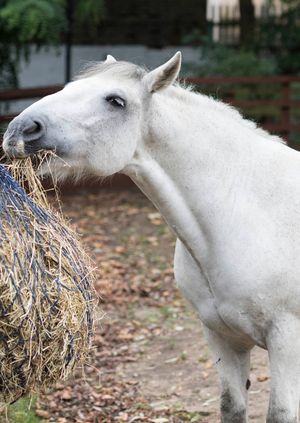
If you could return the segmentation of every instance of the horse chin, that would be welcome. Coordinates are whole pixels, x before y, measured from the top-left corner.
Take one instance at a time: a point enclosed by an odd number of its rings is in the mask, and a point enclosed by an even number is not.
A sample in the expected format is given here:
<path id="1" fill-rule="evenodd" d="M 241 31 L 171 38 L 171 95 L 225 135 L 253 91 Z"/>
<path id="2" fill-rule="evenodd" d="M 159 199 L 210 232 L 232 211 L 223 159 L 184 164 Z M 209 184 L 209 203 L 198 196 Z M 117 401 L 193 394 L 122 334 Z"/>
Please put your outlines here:
<path id="1" fill-rule="evenodd" d="M 56 155 L 53 155 L 41 164 L 39 168 L 37 173 L 39 177 L 45 178 L 50 177 L 54 183 L 61 182 L 65 181 L 67 179 L 71 179 L 77 182 L 82 179 L 86 177 L 86 171 L 78 162 L 71 159 L 64 158 Z"/>
<path id="2" fill-rule="evenodd" d="M 66 179 L 70 171 L 70 165 L 65 160 L 58 156 L 54 155 L 52 156 L 50 155 L 47 159 L 42 161 L 38 167 L 37 171 L 37 175 L 42 178 L 46 178 L 49 177 L 55 181 Z"/>

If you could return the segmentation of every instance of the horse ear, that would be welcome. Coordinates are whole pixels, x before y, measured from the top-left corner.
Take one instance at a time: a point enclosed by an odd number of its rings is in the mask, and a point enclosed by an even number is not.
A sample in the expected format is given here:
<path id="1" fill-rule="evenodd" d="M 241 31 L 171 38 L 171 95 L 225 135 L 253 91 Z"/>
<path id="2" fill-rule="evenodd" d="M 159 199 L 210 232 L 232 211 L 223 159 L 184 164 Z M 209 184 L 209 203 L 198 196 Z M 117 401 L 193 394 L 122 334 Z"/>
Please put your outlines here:
<path id="1" fill-rule="evenodd" d="M 112 55 L 108 54 L 106 58 L 105 63 L 112 63 L 116 62 L 116 60 Z"/>
<path id="2" fill-rule="evenodd" d="M 143 79 L 148 91 L 152 93 L 157 91 L 168 87 L 174 82 L 178 75 L 180 70 L 181 64 L 181 52 L 178 51 L 171 59 L 164 64 L 155 69 L 147 74 Z"/>

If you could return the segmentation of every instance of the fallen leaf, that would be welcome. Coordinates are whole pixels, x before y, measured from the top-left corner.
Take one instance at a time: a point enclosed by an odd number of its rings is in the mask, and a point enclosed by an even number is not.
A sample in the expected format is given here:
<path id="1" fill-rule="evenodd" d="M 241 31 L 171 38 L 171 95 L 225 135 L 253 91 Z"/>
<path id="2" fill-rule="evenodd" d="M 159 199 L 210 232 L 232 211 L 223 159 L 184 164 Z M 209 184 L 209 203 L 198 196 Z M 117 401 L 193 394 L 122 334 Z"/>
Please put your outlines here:
<path id="1" fill-rule="evenodd" d="M 40 409 L 36 409 L 35 412 L 36 415 L 43 418 L 47 418 L 47 420 L 50 416 L 49 412 L 45 410 Z"/>
<path id="2" fill-rule="evenodd" d="M 62 393 L 61 398 L 64 400 L 70 400 L 72 399 L 72 395 L 70 390 L 69 389 L 65 389 Z"/>

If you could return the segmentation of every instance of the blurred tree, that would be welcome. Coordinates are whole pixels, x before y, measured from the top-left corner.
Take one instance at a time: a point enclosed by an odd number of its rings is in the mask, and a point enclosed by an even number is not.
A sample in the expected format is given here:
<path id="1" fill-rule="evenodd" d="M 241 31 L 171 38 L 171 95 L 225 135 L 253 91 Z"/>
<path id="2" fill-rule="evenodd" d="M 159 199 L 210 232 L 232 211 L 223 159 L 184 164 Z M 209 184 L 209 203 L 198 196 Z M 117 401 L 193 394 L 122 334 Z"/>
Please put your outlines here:
<path id="1" fill-rule="evenodd" d="M 238 49 L 214 42 L 207 37 L 202 39 L 201 52 L 199 63 L 189 63 L 184 65 L 184 73 L 188 75 L 201 76 L 242 76 L 265 75 L 275 74 L 277 71 L 277 66 L 275 61 L 266 58 L 262 58 L 253 51 L 242 47 Z"/>
<path id="2" fill-rule="evenodd" d="M 77 25 L 87 25 L 88 21 L 90 27 L 96 26 L 103 15 L 103 0 L 0 0 L 0 87 L 11 86 L 17 86 L 18 63 L 21 57 L 29 58 L 30 51 L 30 44 L 35 44 L 38 48 L 48 45 L 58 45 L 65 36 L 66 41 L 68 45 L 66 57 L 66 79 L 70 79 L 70 66 L 73 22 L 75 21 Z"/>
<path id="3" fill-rule="evenodd" d="M 276 14 L 274 0 L 267 0 L 264 5 L 263 12 L 260 18 L 255 19 L 254 11 L 252 0 L 240 0 L 240 9 L 241 17 L 240 21 L 241 39 L 239 44 L 230 47 L 218 42 L 213 42 L 211 38 L 202 36 L 196 31 L 191 32 L 183 41 L 189 44 L 198 44 L 201 48 L 200 58 L 199 62 L 185 66 L 186 72 L 196 75 L 221 75 L 225 76 L 236 75 L 265 75 L 277 73 L 282 74 L 300 74 L 300 0 L 282 0 L 282 14 Z"/>
<path id="4" fill-rule="evenodd" d="M 65 81 L 68 82 L 71 78 L 71 48 L 74 41 L 74 36 L 76 32 L 80 32 L 83 28 L 84 33 L 85 32 L 96 36 L 96 30 L 100 21 L 105 14 L 104 0 L 59 0 L 64 3 L 65 13 L 67 24 L 65 34 L 66 49 L 65 62 Z"/>
<path id="5" fill-rule="evenodd" d="M 38 47 L 48 44 L 58 44 L 62 29 L 66 26 L 62 1 L 58 0 L 49 1 L 47 0 L 0 0 L 0 87 L 17 86 L 18 63 L 21 57 L 29 58 L 29 43 L 35 43 Z"/>
<path id="6" fill-rule="evenodd" d="M 283 9 L 281 16 L 277 16 L 271 13 L 267 14 L 261 21 L 259 25 L 258 38 L 256 41 L 256 47 L 262 51 L 270 51 L 276 59 L 278 66 L 279 73 L 292 74 L 300 74 L 300 0 L 281 0 L 287 7 Z M 272 0 L 270 0 L 270 7 L 272 7 Z"/>

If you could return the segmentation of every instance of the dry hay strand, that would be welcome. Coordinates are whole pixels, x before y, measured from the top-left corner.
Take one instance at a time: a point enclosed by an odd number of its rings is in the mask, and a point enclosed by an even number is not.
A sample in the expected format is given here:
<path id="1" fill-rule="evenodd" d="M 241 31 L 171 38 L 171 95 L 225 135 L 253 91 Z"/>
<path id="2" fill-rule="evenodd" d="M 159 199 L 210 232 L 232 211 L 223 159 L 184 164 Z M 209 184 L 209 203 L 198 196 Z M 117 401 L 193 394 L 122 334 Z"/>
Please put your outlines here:
<path id="1" fill-rule="evenodd" d="M 93 328 L 93 316 L 95 301 L 91 264 L 74 233 L 65 222 L 61 215 L 51 210 L 40 182 L 36 175 L 30 159 L 20 162 L 16 162 L 9 166 L 11 175 L 4 166 L 0 166 L 0 404 L 10 404 L 29 391 L 39 391 L 70 375 L 74 367 L 86 361 L 90 347 Z M 27 184 L 31 194 L 27 195 L 22 185 Z M 11 174 L 20 181 L 19 185 Z"/>

